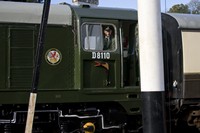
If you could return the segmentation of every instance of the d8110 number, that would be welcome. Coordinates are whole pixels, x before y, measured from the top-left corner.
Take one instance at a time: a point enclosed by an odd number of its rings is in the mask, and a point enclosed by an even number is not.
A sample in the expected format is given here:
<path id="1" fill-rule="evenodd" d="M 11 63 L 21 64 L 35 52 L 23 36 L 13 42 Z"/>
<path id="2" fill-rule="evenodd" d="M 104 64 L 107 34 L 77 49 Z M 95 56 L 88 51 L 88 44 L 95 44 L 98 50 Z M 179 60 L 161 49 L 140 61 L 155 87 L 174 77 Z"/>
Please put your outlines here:
<path id="1" fill-rule="evenodd" d="M 92 52 L 92 59 L 110 59 L 110 53 L 108 52 Z"/>

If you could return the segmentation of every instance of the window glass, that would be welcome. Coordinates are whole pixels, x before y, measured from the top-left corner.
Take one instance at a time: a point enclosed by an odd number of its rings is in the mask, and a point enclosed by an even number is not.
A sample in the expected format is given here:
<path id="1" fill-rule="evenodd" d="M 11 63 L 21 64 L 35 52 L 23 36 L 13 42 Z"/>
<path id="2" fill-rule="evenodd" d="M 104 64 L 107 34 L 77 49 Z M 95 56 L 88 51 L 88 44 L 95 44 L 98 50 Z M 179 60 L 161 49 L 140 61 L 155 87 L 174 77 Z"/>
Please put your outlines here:
<path id="1" fill-rule="evenodd" d="M 115 35 L 114 27 L 113 25 L 97 24 L 84 24 L 82 27 L 82 38 L 83 46 L 85 50 L 104 50 L 111 51 L 115 50 L 116 46 L 116 42 Z"/>

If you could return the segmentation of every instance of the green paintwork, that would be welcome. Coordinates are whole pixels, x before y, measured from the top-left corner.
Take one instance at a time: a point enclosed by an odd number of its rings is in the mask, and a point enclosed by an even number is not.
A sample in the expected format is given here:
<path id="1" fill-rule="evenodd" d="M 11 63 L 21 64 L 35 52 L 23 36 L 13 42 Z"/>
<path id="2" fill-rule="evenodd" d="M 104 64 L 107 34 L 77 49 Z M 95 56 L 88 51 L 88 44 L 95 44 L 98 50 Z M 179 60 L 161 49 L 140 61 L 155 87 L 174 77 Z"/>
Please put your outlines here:
<path id="1" fill-rule="evenodd" d="M 82 102 L 106 102 L 110 101 L 119 102 L 130 114 L 132 108 L 134 108 L 139 110 L 131 113 L 139 113 L 140 103 L 139 96 L 140 90 L 138 86 L 121 87 L 121 64 L 120 41 L 118 37 L 117 41 L 117 48 L 115 52 L 110 52 L 111 58 L 104 60 L 96 60 L 92 59 L 92 52 L 85 51 L 82 48 L 80 40 L 81 24 L 88 21 L 93 22 L 112 23 L 117 29 L 117 36 L 119 36 L 120 21 L 127 20 L 131 21 L 136 20 L 137 15 L 135 11 L 118 9 L 103 9 L 105 8 L 86 9 L 75 7 L 71 7 L 72 13 L 72 25 L 52 24 L 48 25 L 45 38 L 44 50 L 40 72 L 39 89 L 37 103 L 59 103 Z M 31 87 L 31 82 L 34 63 L 34 58 L 39 26 L 38 24 L 15 23 L 11 23 L 0 23 L 0 51 L 1 55 L 0 72 L 0 104 L 27 104 Z M 51 65 L 47 63 L 45 53 L 52 48 L 56 48 L 61 52 L 62 56 L 61 62 L 56 65 Z M 110 67 L 109 73 L 110 85 L 106 84 L 107 76 L 106 69 L 104 68 L 95 66 L 95 61 L 100 61 L 108 63 Z M 137 97 L 130 98 L 129 95 L 134 95 Z"/>

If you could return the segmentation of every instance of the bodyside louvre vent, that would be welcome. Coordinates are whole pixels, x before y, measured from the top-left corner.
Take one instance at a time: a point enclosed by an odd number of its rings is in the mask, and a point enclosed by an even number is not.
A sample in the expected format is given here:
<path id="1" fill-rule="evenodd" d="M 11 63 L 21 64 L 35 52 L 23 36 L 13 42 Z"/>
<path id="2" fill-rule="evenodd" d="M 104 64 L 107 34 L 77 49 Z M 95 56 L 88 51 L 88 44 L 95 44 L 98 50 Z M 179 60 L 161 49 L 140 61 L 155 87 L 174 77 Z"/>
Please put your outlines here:
<path id="1" fill-rule="evenodd" d="M 10 28 L 9 31 L 9 52 L 8 52 L 10 56 L 9 63 L 10 68 L 9 75 L 10 75 L 9 80 L 9 86 L 12 90 L 12 88 L 22 89 L 26 89 L 31 87 L 32 76 L 34 60 L 34 30 L 30 28 Z"/>

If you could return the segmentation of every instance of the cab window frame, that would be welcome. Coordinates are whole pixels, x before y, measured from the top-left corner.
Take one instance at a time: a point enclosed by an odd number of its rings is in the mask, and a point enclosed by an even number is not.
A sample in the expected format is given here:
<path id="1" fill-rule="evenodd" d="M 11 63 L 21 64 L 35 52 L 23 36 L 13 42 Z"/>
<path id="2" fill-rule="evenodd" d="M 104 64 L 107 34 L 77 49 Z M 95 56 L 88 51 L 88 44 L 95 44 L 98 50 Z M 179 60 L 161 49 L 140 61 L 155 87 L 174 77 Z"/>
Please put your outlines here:
<path id="1" fill-rule="evenodd" d="M 89 52 L 99 52 L 97 51 L 106 52 L 114 52 L 116 51 L 118 47 L 117 36 L 117 29 L 115 24 L 111 23 L 103 23 L 99 22 L 101 23 L 97 22 L 99 23 L 95 22 L 84 22 L 81 26 L 81 46 L 84 51 Z M 85 38 L 87 37 L 88 40 L 89 36 L 87 29 L 84 29 L 84 27 L 89 26 L 91 25 L 96 25 L 100 27 L 101 28 L 100 30 L 100 34 L 99 34 L 101 45 L 103 46 L 103 41 L 104 37 L 103 28 L 104 30 L 105 26 L 109 26 L 112 27 L 113 33 L 114 45 L 114 49 L 109 49 L 105 50 L 104 51 L 102 46 L 102 49 L 96 49 L 88 48 L 88 50 L 85 46 Z"/>

